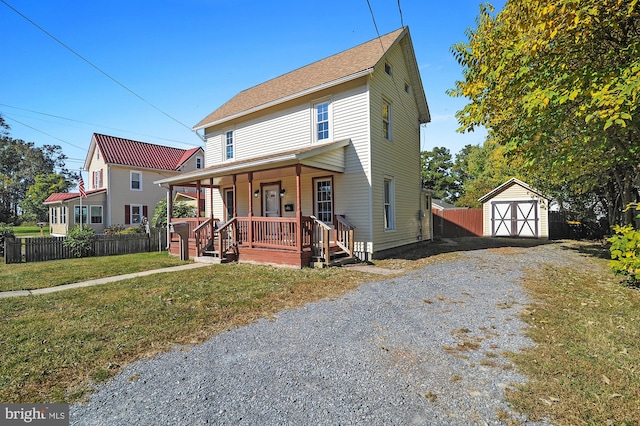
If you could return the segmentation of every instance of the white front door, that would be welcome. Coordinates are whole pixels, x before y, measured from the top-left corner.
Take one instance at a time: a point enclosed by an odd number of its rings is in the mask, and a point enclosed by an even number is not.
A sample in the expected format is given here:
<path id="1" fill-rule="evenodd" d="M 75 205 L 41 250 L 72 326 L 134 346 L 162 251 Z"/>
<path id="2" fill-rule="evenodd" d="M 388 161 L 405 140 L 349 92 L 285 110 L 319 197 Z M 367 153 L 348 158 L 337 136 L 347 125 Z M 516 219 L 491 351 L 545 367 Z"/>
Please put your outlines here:
<path id="1" fill-rule="evenodd" d="M 280 184 L 273 184 L 271 185 L 265 185 L 263 188 L 263 208 L 265 217 L 280 217 L 280 195 L 279 197 L 280 189 Z"/>

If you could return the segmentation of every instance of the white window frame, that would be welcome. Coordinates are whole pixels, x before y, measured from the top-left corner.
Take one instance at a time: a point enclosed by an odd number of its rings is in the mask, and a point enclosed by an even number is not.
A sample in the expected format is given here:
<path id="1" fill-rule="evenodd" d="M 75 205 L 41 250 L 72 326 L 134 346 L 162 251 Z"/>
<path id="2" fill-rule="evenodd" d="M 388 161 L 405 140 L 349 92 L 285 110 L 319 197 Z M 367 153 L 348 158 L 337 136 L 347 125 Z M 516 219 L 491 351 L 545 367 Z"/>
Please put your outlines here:
<path id="1" fill-rule="evenodd" d="M 135 191 L 142 191 L 143 189 L 143 184 L 142 179 L 143 181 L 143 176 L 141 171 L 137 171 L 131 170 L 130 173 L 130 190 Z M 134 176 L 135 174 L 139 175 L 139 188 L 134 188 Z"/>
<path id="2" fill-rule="evenodd" d="M 62 205 L 60 209 L 60 224 L 66 224 L 67 222 L 67 207 L 66 205 Z"/>
<path id="3" fill-rule="evenodd" d="M 332 224 L 334 217 L 333 208 L 334 210 L 333 191 L 333 176 L 328 176 L 324 177 L 318 177 L 313 179 L 314 215 L 320 220 L 327 224 Z M 329 191 L 323 190 L 319 190 L 318 183 L 329 181 Z M 327 217 L 327 212 L 330 216 Z"/>
<path id="4" fill-rule="evenodd" d="M 129 215 L 130 225 L 138 225 L 142 223 L 142 220 L 144 212 L 143 205 L 131 204 L 130 206 Z M 139 209 L 139 213 L 138 214 L 134 214 L 134 208 L 138 208 Z M 138 217 L 137 221 L 134 220 L 134 217 Z"/>
<path id="5" fill-rule="evenodd" d="M 53 224 L 57 224 L 58 222 L 58 207 L 52 207 L 51 210 L 51 223 Z"/>
<path id="6" fill-rule="evenodd" d="M 393 112 L 392 103 L 386 99 L 383 99 L 381 111 L 382 125 L 383 126 L 382 133 L 383 138 L 389 141 L 392 141 L 393 135 L 392 128 Z M 387 108 L 387 113 L 385 117 L 385 105 Z"/>
<path id="7" fill-rule="evenodd" d="M 383 222 L 385 231 L 391 231 L 395 230 L 395 189 L 394 178 L 390 176 L 385 176 L 383 180 Z"/>
<path id="8" fill-rule="evenodd" d="M 313 142 L 327 141 L 331 140 L 333 136 L 332 131 L 332 103 L 330 99 L 324 98 L 326 99 L 319 100 L 313 103 L 312 110 L 313 134 Z M 320 120 L 318 109 L 320 107 L 326 105 L 326 112 L 322 113 L 327 117 L 324 119 Z M 322 132 L 326 134 L 324 137 L 320 137 L 320 133 L 319 126 L 324 123 L 326 123 L 326 128 Z"/>
<path id="9" fill-rule="evenodd" d="M 78 205 L 80 204 L 74 205 L 74 224 L 78 224 L 82 223 L 83 226 L 88 224 L 87 219 L 88 221 L 88 206 L 86 205 L 82 205 L 82 221 L 81 223 L 79 219 L 80 219 L 80 205 Z M 76 213 L 76 209 L 79 213 L 77 216 Z"/>
<path id="10" fill-rule="evenodd" d="M 102 183 L 101 179 L 102 175 L 102 171 L 101 169 L 99 170 L 94 170 L 92 173 L 92 180 L 93 188 L 91 189 L 95 189 L 102 188 Z"/>
<path id="11" fill-rule="evenodd" d="M 204 168 L 204 158 L 201 156 L 196 156 L 196 160 L 195 158 L 196 164 L 196 169 L 200 169 Z"/>
<path id="12" fill-rule="evenodd" d="M 235 159 L 235 137 L 234 130 L 229 130 L 224 133 L 224 142 L 223 147 L 224 151 L 223 154 L 223 158 L 227 161 Z"/>
<path id="13" fill-rule="evenodd" d="M 90 205 L 89 212 L 89 218 L 90 224 L 102 224 L 103 222 L 103 206 L 101 205 Z M 99 208 L 100 210 L 100 222 L 96 222 L 92 219 L 94 218 L 93 211 L 94 208 Z"/>

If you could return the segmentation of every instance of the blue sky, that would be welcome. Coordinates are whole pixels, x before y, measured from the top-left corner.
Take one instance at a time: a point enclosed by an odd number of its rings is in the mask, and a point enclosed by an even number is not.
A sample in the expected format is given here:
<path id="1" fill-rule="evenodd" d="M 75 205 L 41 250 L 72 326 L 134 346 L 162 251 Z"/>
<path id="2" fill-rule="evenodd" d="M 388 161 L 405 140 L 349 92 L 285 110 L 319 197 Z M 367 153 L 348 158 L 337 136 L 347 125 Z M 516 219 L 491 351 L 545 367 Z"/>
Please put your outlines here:
<path id="1" fill-rule="evenodd" d="M 1 0 L 0 5 L 0 25 L 3 30 L 3 65 L 0 69 L 0 112 L 11 127 L 11 137 L 40 144 L 58 144 L 68 157 L 67 168 L 81 168 L 93 132 L 183 148 L 203 145 L 189 128 L 240 91 L 287 72 L 377 37 L 376 29 L 366 0 L 286 1 L 261 2 L 246 0 L 97 0 L 93 1 L 45 0 Z M 456 133 L 455 112 L 464 106 L 466 100 L 450 98 L 445 93 L 461 75 L 461 69 L 449 50 L 454 43 L 466 40 L 464 29 L 474 26 L 479 0 L 428 1 L 424 0 L 400 0 L 403 24 L 409 26 L 432 119 L 423 129 L 421 137 L 423 150 L 443 145 L 456 154 L 464 145 L 483 143 L 484 131 L 461 135 Z M 397 0 L 369 0 L 381 36 L 402 26 Z M 97 67 L 145 100 L 141 100 L 98 71 L 9 8 L 4 1 Z M 503 0 L 492 2 L 498 10 L 505 4 Z"/>

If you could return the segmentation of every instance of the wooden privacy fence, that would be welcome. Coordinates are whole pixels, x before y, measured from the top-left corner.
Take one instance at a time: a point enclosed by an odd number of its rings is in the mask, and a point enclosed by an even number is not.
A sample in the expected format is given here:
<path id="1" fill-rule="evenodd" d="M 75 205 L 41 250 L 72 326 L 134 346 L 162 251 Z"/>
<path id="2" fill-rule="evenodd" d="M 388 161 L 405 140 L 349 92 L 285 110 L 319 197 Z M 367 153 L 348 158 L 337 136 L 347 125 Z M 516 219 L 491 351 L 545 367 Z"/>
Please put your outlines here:
<path id="1" fill-rule="evenodd" d="M 472 236 L 483 236 L 483 209 L 451 209 L 449 210 L 433 210 L 433 225 L 435 237 L 446 237 L 450 238 Z"/>
<path id="2" fill-rule="evenodd" d="M 64 246 L 65 237 L 19 237 L 17 238 L 5 238 L 5 264 L 73 258 L 74 257 L 68 248 Z M 89 256 L 103 256 L 136 253 L 165 250 L 167 245 L 167 234 L 165 228 L 152 228 L 149 234 L 96 235 Z"/>

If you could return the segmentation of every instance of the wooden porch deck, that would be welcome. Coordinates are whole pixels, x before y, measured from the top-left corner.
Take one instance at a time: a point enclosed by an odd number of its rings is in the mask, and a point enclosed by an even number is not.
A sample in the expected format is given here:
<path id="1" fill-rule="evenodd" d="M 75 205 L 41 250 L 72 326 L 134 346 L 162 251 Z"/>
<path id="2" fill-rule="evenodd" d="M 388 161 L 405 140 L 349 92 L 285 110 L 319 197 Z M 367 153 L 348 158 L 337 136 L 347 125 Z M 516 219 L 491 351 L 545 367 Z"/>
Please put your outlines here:
<path id="1" fill-rule="evenodd" d="M 332 261 L 332 256 L 339 252 L 346 253 L 346 257 L 353 259 L 354 232 L 355 228 L 344 218 L 338 216 L 334 228 L 319 221 L 314 216 L 303 216 L 300 225 L 296 218 L 246 217 L 234 218 L 225 223 L 209 218 L 192 218 L 172 219 L 172 223 L 184 222 L 188 225 L 187 240 L 189 258 L 199 258 L 203 256 L 210 256 L 216 258 L 221 262 L 238 260 L 244 262 L 274 264 L 292 266 L 300 268 L 317 262 L 327 267 Z M 169 240 L 169 253 L 180 256 L 180 236 L 172 231 Z"/>

